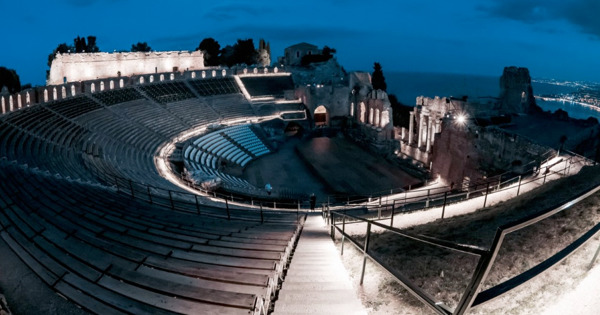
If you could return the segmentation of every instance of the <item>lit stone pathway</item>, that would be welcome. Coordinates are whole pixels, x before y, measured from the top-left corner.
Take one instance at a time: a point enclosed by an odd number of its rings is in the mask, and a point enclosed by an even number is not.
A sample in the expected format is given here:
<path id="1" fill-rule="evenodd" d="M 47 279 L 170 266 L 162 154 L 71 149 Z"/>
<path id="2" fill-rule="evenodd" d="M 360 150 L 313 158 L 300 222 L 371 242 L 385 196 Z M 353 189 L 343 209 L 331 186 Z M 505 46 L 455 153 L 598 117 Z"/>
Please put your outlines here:
<path id="1" fill-rule="evenodd" d="M 340 255 L 328 234 L 320 213 L 310 213 L 306 221 L 289 269 L 280 291 L 278 299 L 275 304 L 274 314 L 368 314 L 359 300 L 353 288 L 348 274 L 341 261 Z"/>

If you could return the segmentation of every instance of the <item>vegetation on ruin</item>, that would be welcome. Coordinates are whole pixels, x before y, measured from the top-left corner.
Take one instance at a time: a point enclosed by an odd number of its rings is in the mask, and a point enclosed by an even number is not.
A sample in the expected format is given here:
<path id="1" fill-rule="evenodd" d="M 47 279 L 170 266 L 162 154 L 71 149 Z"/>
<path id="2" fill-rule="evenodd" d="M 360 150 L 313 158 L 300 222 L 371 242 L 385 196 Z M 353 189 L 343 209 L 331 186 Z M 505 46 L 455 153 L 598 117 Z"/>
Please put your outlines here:
<path id="1" fill-rule="evenodd" d="M 150 46 L 146 43 L 148 42 L 139 42 L 136 44 L 132 44 L 131 51 L 132 52 L 149 52 L 152 50 Z"/>
<path id="2" fill-rule="evenodd" d="M 329 46 L 324 46 L 321 54 L 317 54 L 307 55 L 303 56 L 301 60 L 301 65 L 303 66 L 307 66 L 313 63 L 325 62 L 331 59 L 336 52 L 336 49 L 328 47 Z"/>
<path id="3" fill-rule="evenodd" d="M 196 50 L 203 51 L 205 60 L 205 66 L 226 66 L 230 67 L 236 65 L 252 65 L 258 63 L 259 53 L 260 49 L 266 49 L 270 54 L 270 48 L 268 43 L 266 44 L 261 38 L 259 51 L 257 50 L 252 39 L 238 39 L 234 45 L 228 45 L 222 48 L 218 41 L 209 37 L 202 40 Z"/>
<path id="4" fill-rule="evenodd" d="M 64 43 L 59 44 L 48 57 L 48 66 L 50 67 L 57 53 L 69 53 L 98 52 L 100 51 L 96 43 L 96 37 L 91 35 L 87 37 L 87 42 L 85 37 L 76 36 L 73 41 L 73 45 L 68 45 Z"/>
<path id="5" fill-rule="evenodd" d="M 377 90 L 377 89 L 385 91 L 387 91 L 387 84 L 386 84 L 381 65 L 379 62 L 375 62 L 374 65 L 374 70 L 372 74 L 372 78 L 371 80 L 373 89 Z"/>
<path id="6" fill-rule="evenodd" d="M 4 67 L 0 67 L 0 92 L 5 86 L 9 93 L 15 93 L 21 91 L 21 86 L 20 79 L 18 75 L 15 70 L 6 68 Z"/>

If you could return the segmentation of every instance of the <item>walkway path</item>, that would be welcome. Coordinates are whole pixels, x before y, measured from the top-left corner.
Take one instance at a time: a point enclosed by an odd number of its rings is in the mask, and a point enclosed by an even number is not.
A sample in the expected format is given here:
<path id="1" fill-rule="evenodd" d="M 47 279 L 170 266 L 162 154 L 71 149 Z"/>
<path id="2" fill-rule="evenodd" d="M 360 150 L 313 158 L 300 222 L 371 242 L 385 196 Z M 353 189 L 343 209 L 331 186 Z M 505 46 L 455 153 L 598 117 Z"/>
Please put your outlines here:
<path id="1" fill-rule="evenodd" d="M 353 288 L 348 274 L 341 261 L 340 255 L 328 234 L 320 213 L 311 213 L 307 218 L 290 266 L 275 304 L 274 314 L 368 314 L 360 302 Z"/>

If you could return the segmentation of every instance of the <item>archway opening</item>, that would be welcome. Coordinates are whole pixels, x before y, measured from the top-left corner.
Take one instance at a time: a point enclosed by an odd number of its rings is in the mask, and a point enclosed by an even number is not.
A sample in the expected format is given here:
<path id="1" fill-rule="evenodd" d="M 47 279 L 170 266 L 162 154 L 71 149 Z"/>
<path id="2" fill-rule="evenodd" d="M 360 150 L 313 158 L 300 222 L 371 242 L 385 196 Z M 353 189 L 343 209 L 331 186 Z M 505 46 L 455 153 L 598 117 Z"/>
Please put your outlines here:
<path id="1" fill-rule="evenodd" d="M 328 112 L 326 107 L 322 105 L 320 105 L 315 109 L 314 114 L 314 119 L 315 125 L 316 127 L 327 126 L 328 122 Z"/>
<path id="2" fill-rule="evenodd" d="M 293 122 L 289 122 L 285 128 L 284 132 L 286 136 L 290 137 L 294 136 L 301 137 L 303 133 L 303 127 L 299 124 L 297 122 L 291 121 Z"/>

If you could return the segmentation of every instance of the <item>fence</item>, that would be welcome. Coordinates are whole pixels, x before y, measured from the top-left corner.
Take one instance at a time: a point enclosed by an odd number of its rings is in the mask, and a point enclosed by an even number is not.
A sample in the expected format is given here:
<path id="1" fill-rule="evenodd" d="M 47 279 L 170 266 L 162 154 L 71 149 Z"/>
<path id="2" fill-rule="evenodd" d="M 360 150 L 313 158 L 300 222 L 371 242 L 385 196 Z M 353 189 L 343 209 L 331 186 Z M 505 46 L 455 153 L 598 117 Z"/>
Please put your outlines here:
<path id="1" fill-rule="evenodd" d="M 490 288 L 480 292 L 482 286 L 495 262 L 504 240 L 507 235 L 537 223 L 574 205 L 600 191 L 600 185 L 586 191 L 560 206 L 549 209 L 499 227 L 496 233 L 490 249 L 454 243 L 422 235 L 416 235 L 364 218 L 347 214 L 341 211 L 323 212 L 330 227 L 331 236 L 335 239 L 336 230 L 341 234 L 341 254 L 343 255 L 344 242 L 347 238 L 363 255 L 360 283 L 362 285 L 364 277 L 367 259 L 384 269 L 413 295 L 439 314 L 465 314 L 472 308 L 490 301 L 508 292 L 535 277 L 563 260 L 599 233 L 600 229 L 600 223 L 597 224 L 573 242 L 552 256 L 526 271 Z M 478 256 L 478 261 L 469 283 L 457 306 L 453 309 L 438 301 L 411 281 L 404 275 L 390 267 L 386 262 L 369 248 L 372 233 L 371 229 L 372 225 L 381 228 L 388 232 L 408 238 L 423 244 L 427 244 L 453 251 Z M 345 226 L 350 222 L 362 222 L 367 224 L 364 244 L 345 232 Z M 594 255 L 590 264 L 590 269 L 595 262 L 600 252 L 600 245 Z"/>
<path id="2" fill-rule="evenodd" d="M 414 196 L 408 197 L 409 191 L 405 192 L 404 198 L 400 198 L 384 201 L 384 198 L 374 199 L 366 199 L 362 204 L 356 205 L 348 204 L 340 211 L 347 212 L 360 212 L 362 217 L 375 218 L 378 220 L 390 219 L 390 226 L 393 226 L 394 216 L 400 213 L 405 213 L 424 210 L 430 208 L 441 207 L 440 217 L 443 219 L 446 215 L 446 207 L 449 205 L 484 196 L 481 206 L 483 209 L 488 203 L 488 197 L 491 193 L 515 191 L 517 197 L 521 192 L 523 186 L 530 184 L 536 184 L 541 185 L 545 184 L 549 176 L 555 175 L 562 176 L 568 176 L 572 168 L 576 165 L 593 165 L 594 162 L 569 151 L 570 156 L 567 160 L 561 160 L 550 166 L 549 165 L 547 171 L 542 172 L 538 167 L 537 173 L 530 169 L 530 178 L 521 175 L 504 180 L 500 176 L 490 181 L 473 185 L 467 191 L 455 192 L 450 191 L 447 187 L 410 191 Z M 564 167 L 558 170 L 552 171 L 550 167 L 561 163 L 565 163 Z M 324 210 L 329 209 L 329 205 L 324 205 Z M 574 161 L 576 157 L 578 161 Z"/>
<path id="3" fill-rule="evenodd" d="M 301 202 L 281 204 L 281 202 L 273 201 L 255 200 L 222 193 L 203 191 L 197 187 L 194 188 L 207 195 L 222 201 L 226 207 L 207 206 L 203 202 L 204 197 L 197 194 L 186 192 L 179 190 L 172 190 L 158 187 L 143 183 L 139 183 L 127 178 L 101 171 L 95 168 L 90 168 L 91 172 L 102 182 L 113 187 L 119 192 L 129 195 L 133 198 L 141 199 L 151 204 L 159 205 L 177 211 L 192 213 L 209 216 L 224 218 L 231 220 L 232 216 L 236 219 L 241 220 L 247 220 L 265 222 L 266 209 L 270 207 L 272 210 L 281 209 L 282 205 L 295 210 L 297 218 L 300 216 Z M 244 203 L 255 207 L 255 209 L 246 209 L 242 211 L 238 209 L 234 209 L 230 203 Z M 269 213 L 277 213 L 270 210 Z"/>

